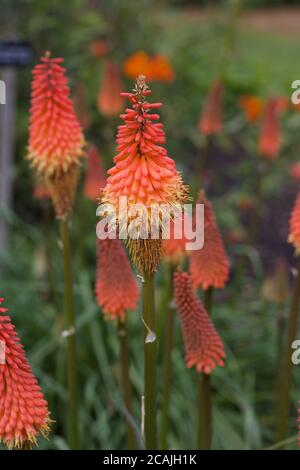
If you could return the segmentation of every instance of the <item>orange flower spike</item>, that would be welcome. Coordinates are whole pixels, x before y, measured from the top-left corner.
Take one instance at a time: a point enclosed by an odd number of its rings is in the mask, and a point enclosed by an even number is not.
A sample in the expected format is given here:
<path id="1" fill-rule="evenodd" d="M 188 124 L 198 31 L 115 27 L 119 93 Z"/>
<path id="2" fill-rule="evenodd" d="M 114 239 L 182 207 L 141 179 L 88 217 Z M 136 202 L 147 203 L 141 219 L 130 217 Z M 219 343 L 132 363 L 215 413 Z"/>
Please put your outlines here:
<path id="1" fill-rule="evenodd" d="M 127 77 L 132 79 L 136 79 L 136 77 L 140 75 L 145 75 L 150 81 L 152 78 L 152 73 L 151 60 L 149 56 L 143 51 L 138 51 L 133 54 L 124 62 L 123 67 L 124 73 Z"/>
<path id="2" fill-rule="evenodd" d="M 207 135 L 218 134 L 222 129 L 223 95 L 223 85 L 221 81 L 218 80 L 214 82 L 212 87 L 210 91 L 203 109 L 202 115 L 199 122 L 199 127 L 200 131 Z"/>
<path id="3" fill-rule="evenodd" d="M 35 66 L 33 70 L 33 76 L 31 98 L 28 158 L 36 171 L 48 184 L 58 219 L 65 219 L 72 210 L 72 205 L 77 184 L 78 170 L 83 153 L 84 138 L 70 98 L 70 92 L 64 68 L 60 65 L 64 59 L 50 57 L 50 53 L 48 52 L 41 59 L 41 63 Z"/>
<path id="4" fill-rule="evenodd" d="M 104 314 L 111 319 L 119 319 L 124 320 L 126 312 L 137 308 L 138 296 L 138 286 L 125 251 L 119 239 L 106 239 L 97 241 L 97 268 L 96 291 L 96 296 L 98 304 L 102 309 Z"/>
<path id="5" fill-rule="evenodd" d="M 217 332 L 202 303 L 193 290 L 192 281 L 190 275 L 184 272 L 176 272 L 174 275 L 174 290 L 176 303 L 180 318 L 185 347 L 186 363 L 188 368 L 195 366 L 197 371 L 209 374 L 219 365 L 223 367 L 225 355 L 223 343 Z"/>
<path id="6" fill-rule="evenodd" d="M 277 100 L 272 98 L 268 101 L 266 105 L 265 112 L 262 124 L 260 136 L 259 141 L 259 151 L 264 158 L 272 160 L 278 156 L 281 148 L 281 141 L 282 141 L 280 128 L 279 117 L 279 112 Z"/>
<path id="7" fill-rule="evenodd" d="M 103 77 L 97 100 L 98 109 L 100 113 L 107 117 L 113 117 L 118 115 L 122 109 L 124 99 L 120 95 L 122 88 L 122 82 L 120 72 L 118 67 L 112 60 L 107 60 L 104 67 Z"/>
<path id="8" fill-rule="evenodd" d="M 122 93 L 122 96 L 127 97 L 132 106 L 125 111 L 121 116 L 126 124 L 119 126 L 117 138 L 117 154 L 114 158 L 115 166 L 108 171 L 109 176 L 103 192 L 102 202 L 111 204 L 119 210 L 119 199 L 122 195 L 127 197 L 129 206 L 138 203 L 142 203 L 148 211 L 146 225 L 151 223 L 150 209 L 152 205 L 168 205 L 170 209 L 176 205 L 182 205 L 187 198 L 187 187 L 183 185 L 181 176 L 176 169 L 175 162 L 168 156 L 167 151 L 162 145 L 166 141 L 162 123 L 154 123 L 160 116 L 156 113 L 150 112 L 161 107 L 161 103 L 149 103 L 145 100 L 151 92 L 144 76 L 140 76 L 137 80 L 133 93 Z M 139 270 L 153 272 L 157 267 L 161 254 L 161 239 L 153 240 L 149 239 L 145 240 L 141 239 L 133 240 L 129 238 L 127 242 L 131 256 Z"/>
<path id="9" fill-rule="evenodd" d="M 101 163 L 98 150 L 95 146 L 91 145 L 87 150 L 88 160 L 88 167 L 85 179 L 84 186 L 84 193 L 86 197 L 94 201 L 98 199 L 100 195 L 100 191 L 105 185 L 105 173 Z"/>
<path id="10" fill-rule="evenodd" d="M 294 245 L 296 252 L 296 254 L 300 254 L 300 191 L 297 196 L 296 201 L 291 214 L 289 222 L 289 234 L 288 241 Z"/>
<path id="11" fill-rule="evenodd" d="M 240 98 L 239 103 L 245 114 L 247 121 L 251 123 L 254 123 L 258 121 L 262 115 L 264 107 L 264 103 L 262 99 L 261 98 L 257 96 L 248 95 L 244 95 Z"/>
<path id="12" fill-rule="evenodd" d="M 2 315 L 8 312 L 6 308 L 0 307 L 0 346 L 4 347 L 4 351 L 0 350 L 0 441 L 4 443 L 9 449 L 13 448 L 24 449 L 29 448 L 36 443 L 38 435 L 48 436 L 49 428 L 50 421 L 47 402 L 46 402 L 35 377 L 25 356 L 23 348 L 9 316 Z M 0 297 L 0 305 L 4 299 Z"/>
<path id="13" fill-rule="evenodd" d="M 223 288 L 228 280 L 229 274 L 229 261 L 225 251 L 224 245 L 218 228 L 217 223 L 212 206 L 205 196 L 204 192 L 200 191 L 198 199 L 198 202 L 204 204 L 204 244 L 202 249 L 193 251 L 191 253 L 189 270 L 191 275 L 194 287 L 195 288 L 199 287 L 206 290 L 210 287 Z"/>

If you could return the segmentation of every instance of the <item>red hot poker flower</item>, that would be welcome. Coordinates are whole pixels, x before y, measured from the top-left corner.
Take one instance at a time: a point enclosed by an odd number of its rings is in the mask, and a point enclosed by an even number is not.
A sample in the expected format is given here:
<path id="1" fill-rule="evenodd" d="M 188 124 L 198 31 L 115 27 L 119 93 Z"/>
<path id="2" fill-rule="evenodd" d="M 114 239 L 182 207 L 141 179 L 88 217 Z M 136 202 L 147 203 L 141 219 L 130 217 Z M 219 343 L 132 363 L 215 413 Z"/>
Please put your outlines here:
<path id="1" fill-rule="evenodd" d="M 296 254 L 300 254 L 300 191 L 297 196 L 296 201 L 291 214 L 289 222 L 289 233 L 288 242 L 293 243 L 296 250 Z"/>
<path id="2" fill-rule="evenodd" d="M 171 209 L 175 206 L 181 206 L 187 198 L 187 188 L 183 185 L 181 176 L 177 170 L 174 161 L 168 156 L 167 151 L 162 145 L 166 142 L 162 123 L 154 123 L 160 116 L 150 111 L 160 108 L 161 103 L 149 103 L 145 101 L 151 92 L 144 76 L 140 76 L 137 80 L 133 93 L 122 93 L 122 96 L 127 97 L 131 105 L 121 117 L 126 124 L 119 126 L 117 141 L 117 154 L 114 158 L 115 166 L 108 171 L 107 183 L 103 193 L 102 202 L 111 204 L 119 211 L 120 196 L 127 196 L 128 206 L 140 203 L 147 209 L 145 225 L 151 224 L 151 205 L 166 206 Z M 133 259 L 139 270 L 153 272 L 158 265 L 161 253 L 161 239 L 142 239 L 132 240 L 128 238 L 128 246 Z"/>
<path id="3" fill-rule="evenodd" d="M 39 175 L 43 177 L 49 187 L 55 208 L 57 217 L 62 219 L 66 218 L 71 210 L 77 181 L 80 159 L 84 154 L 83 150 L 84 138 L 70 98 L 70 92 L 64 68 L 60 65 L 64 60 L 60 58 L 51 58 L 49 51 L 41 59 L 41 63 L 34 67 L 31 97 L 29 140 L 28 153 L 27 157 Z"/>
<path id="4" fill-rule="evenodd" d="M 259 141 L 259 151 L 264 158 L 272 160 L 275 159 L 278 155 L 280 151 L 282 141 L 280 128 L 279 117 L 279 111 L 278 106 L 277 99 L 273 98 L 267 102 L 263 119 Z"/>
<path id="5" fill-rule="evenodd" d="M 70 167 L 79 163 L 79 158 L 83 156 L 82 147 L 84 140 L 82 132 L 77 118 L 75 114 L 73 104 L 70 98 L 70 92 L 65 74 L 66 70 L 60 65 L 64 60 L 60 58 L 51 58 L 48 52 L 41 59 L 41 64 L 36 65 L 33 70 L 33 74 L 34 78 L 32 84 L 30 125 L 29 152 L 28 158 L 31 159 L 33 165 L 39 173 L 50 175 L 67 172 Z"/>
<path id="6" fill-rule="evenodd" d="M 105 186 L 105 173 L 103 168 L 101 162 L 98 150 L 95 146 L 91 145 L 87 150 L 88 160 L 88 166 L 87 173 L 85 178 L 84 187 L 84 193 L 86 197 L 94 201 L 100 196 L 100 189 Z"/>
<path id="7" fill-rule="evenodd" d="M 202 289 L 206 290 L 210 287 L 223 288 L 228 279 L 229 275 L 229 263 L 213 210 L 212 206 L 202 190 L 199 194 L 198 202 L 204 204 L 204 244 L 201 250 L 195 250 L 191 252 L 190 263 L 189 269 L 193 282 L 195 288 L 201 287 Z"/>
<path id="8" fill-rule="evenodd" d="M 210 135 L 219 133 L 222 129 L 222 117 L 223 95 L 223 86 L 222 81 L 216 80 L 213 84 L 208 96 L 198 125 L 201 132 L 205 134 Z"/>
<path id="9" fill-rule="evenodd" d="M 99 92 L 97 102 L 98 110 L 105 116 L 110 117 L 117 116 L 121 112 L 123 104 L 123 99 L 120 95 L 122 88 L 122 83 L 119 69 L 115 63 L 110 60 L 107 60 L 104 67 L 103 78 Z"/>
<path id="10" fill-rule="evenodd" d="M 0 440 L 9 448 L 29 448 L 36 443 L 38 434 L 47 435 L 49 428 L 49 415 L 47 403 L 44 398 L 36 379 L 25 356 L 23 348 L 9 316 L 2 315 L 0 318 L 0 345 L 3 345 L 5 354 L 2 361 L 0 361 Z M 6 308 L 0 307 L 0 315 L 7 312 Z M 0 304 L 4 301 L 1 297 Z"/>
<path id="11" fill-rule="evenodd" d="M 186 364 L 188 368 L 195 366 L 198 372 L 203 372 L 209 375 L 215 367 L 224 365 L 224 361 L 225 355 L 223 343 L 201 302 L 194 292 L 190 275 L 183 272 L 176 272 L 174 276 L 174 284 L 175 298 L 180 318 L 185 346 L 186 360 Z"/>
<path id="12" fill-rule="evenodd" d="M 98 304 L 102 309 L 104 314 L 113 319 L 119 318 L 124 321 L 126 312 L 137 308 L 138 294 L 138 286 L 125 251 L 119 239 L 106 239 L 104 240 L 97 240 L 97 268 L 96 291 L 96 296 Z"/>

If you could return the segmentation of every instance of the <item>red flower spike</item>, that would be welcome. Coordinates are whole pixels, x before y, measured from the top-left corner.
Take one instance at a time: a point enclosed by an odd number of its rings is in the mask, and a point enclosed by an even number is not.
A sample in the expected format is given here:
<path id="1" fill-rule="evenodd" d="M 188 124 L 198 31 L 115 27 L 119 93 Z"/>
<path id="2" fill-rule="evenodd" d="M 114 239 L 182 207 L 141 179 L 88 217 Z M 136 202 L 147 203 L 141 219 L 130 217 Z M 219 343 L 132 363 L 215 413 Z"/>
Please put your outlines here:
<path id="1" fill-rule="evenodd" d="M 288 241 L 294 245 L 296 252 L 296 254 L 300 254 L 300 192 L 299 192 L 296 199 L 290 218 L 289 223 L 289 234 Z"/>
<path id="2" fill-rule="evenodd" d="M 0 340 L 4 346 L 4 350 L 5 354 L 4 361 L 0 362 L 0 440 L 9 448 L 29 448 L 36 443 L 37 438 L 39 434 L 46 436 L 49 430 L 49 417 L 48 406 L 35 377 L 25 356 L 23 348 L 9 316 L 0 316 Z M 1 314 L 8 312 L 6 308 L 0 307 Z M 4 299 L 0 299 L 1 304 Z"/>
<path id="3" fill-rule="evenodd" d="M 124 247 L 119 239 L 106 239 L 104 240 L 97 240 L 97 265 L 96 296 L 98 304 L 102 309 L 104 314 L 113 319 L 117 318 L 124 320 L 126 312 L 137 308 L 138 296 L 138 286 L 125 251 Z"/>
<path id="4" fill-rule="evenodd" d="M 190 275 L 184 272 L 176 272 L 174 275 L 174 286 L 175 298 L 180 318 L 185 347 L 186 363 L 188 368 L 195 366 L 197 371 L 209 374 L 219 365 L 223 367 L 225 355 L 223 343 L 201 302 L 194 292 Z"/>
<path id="5" fill-rule="evenodd" d="M 223 85 L 221 81 L 217 80 L 213 84 L 206 101 L 198 126 L 201 132 L 207 135 L 211 135 L 219 133 L 222 129 L 223 95 Z"/>
<path id="6" fill-rule="evenodd" d="M 29 141 L 29 152 L 28 157 L 39 173 L 50 176 L 54 174 L 63 173 L 67 172 L 70 167 L 79 164 L 79 160 L 83 155 L 82 147 L 84 143 L 83 135 L 77 118 L 75 114 L 73 104 L 70 98 L 70 92 L 67 79 L 65 75 L 66 69 L 60 65 L 64 60 L 60 58 L 51 58 L 50 53 L 46 53 L 41 59 L 41 63 L 35 66 L 33 70 L 33 77 L 31 99 Z"/>
<path id="7" fill-rule="evenodd" d="M 217 223 L 212 206 L 205 196 L 204 192 L 200 191 L 198 199 L 198 203 L 204 204 L 204 244 L 202 249 L 192 251 L 191 253 L 189 270 L 191 275 L 194 287 L 195 288 L 201 287 L 202 289 L 206 290 L 210 287 L 223 288 L 229 277 L 229 261 L 225 251 L 224 245 L 218 228 Z"/>
<path id="8" fill-rule="evenodd" d="M 41 63 L 34 67 L 31 97 L 29 143 L 27 157 L 39 175 L 46 181 L 50 191 L 57 218 L 64 220 L 72 210 L 73 201 L 77 185 L 78 173 L 81 157 L 85 156 L 83 150 L 84 138 L 70 98 L 70 92 L 64 68 L 60 65 L 64 59 L 50 57 L 50 53 L 48 52 L 41 59 Z"/>
<path id="9" fill-rule="evenodd" d="M 259 151 L 261 155 L 267 159 L 272 160 L 276 158 L 280 152 L 282 140 L 281 135 L 279 117 L 279 112 L 278 106 L 277 99 L 273 98 L 267 102 L 263 119 L 259 141 Z"/>
<path id="10" fill-rule="evenodd" d="M 122 84 L 121 77 L 119 69 L 115 63 L 108 59 L 105 64 L 102 81 L 97 100 L 97 105 L 100 113 L 107 117 L 111 117 L 116 116 L 121 112 L 124 100 L 120 95 L 122 88 Z"/>
<path id="11" fill-rule="evenodd" d="M 100 196 L 100 191 L 105 185 L 105 173 L 103 168 L 101 162 L 98 150 L 95 146 L 91 145 L 87 150 L 88 160 L 88 166 L 87 173 L 85 178 L 84 187 L 84 193 L 86 197 L 94 201 L 96 201 Z"/>

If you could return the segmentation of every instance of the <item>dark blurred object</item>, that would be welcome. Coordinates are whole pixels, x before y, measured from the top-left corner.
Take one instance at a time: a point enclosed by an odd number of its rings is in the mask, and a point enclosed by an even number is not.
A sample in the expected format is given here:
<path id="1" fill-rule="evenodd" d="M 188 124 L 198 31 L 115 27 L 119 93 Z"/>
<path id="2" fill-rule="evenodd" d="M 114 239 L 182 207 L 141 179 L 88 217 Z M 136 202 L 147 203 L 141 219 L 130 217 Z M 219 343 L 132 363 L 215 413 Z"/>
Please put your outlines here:
<path id="1" fill-rule="evenodd" d="M 21 40 L 0 40 L 0 66 L 23 66 L 28 65 L 31 61 L 32 54 L 32 50 L 29 42 Z"/>

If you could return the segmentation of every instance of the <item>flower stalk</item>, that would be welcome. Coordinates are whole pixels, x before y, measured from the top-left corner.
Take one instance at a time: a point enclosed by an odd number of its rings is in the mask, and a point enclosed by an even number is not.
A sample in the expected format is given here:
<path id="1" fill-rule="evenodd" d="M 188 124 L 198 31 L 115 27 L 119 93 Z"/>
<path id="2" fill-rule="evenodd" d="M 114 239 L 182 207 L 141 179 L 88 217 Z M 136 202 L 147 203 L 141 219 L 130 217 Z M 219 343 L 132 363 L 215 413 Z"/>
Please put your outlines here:
<path id="1" fill-rule="evenodd" d="M 162 407 L 161 416 L 160 446 L 161 450 L 167 449 L 168 444 L 169 422 L 170 396 L 172 372 L 172 353 L 174 330 L 174 308 L 172 305 L 172 288 L 174 269 L 173 264 L 169 264 L 169 303 L 168 308 L 164 344 L 163 373 Z"/>
<path id="2" fill-rule="evenodd" d="M 64 285 L 64 301 L 65 321 L 67 348 L 67 365 L 68 387 L 68 440 L 70 449 L 75 450 L 79 449 L 78 430 L 78 413 L 77 378 L 77 369 L 75 337 L 75 315 L 74 310 L 73 287 L 72 265 L 69 226 L 69 220 L 62 220 L 60 223 L 61 239 L 62 243 L 63 259 Z"/>
<path id="3" fill-rule="evenodd" d="M 129 355 L 127 337 L 126 323 L 125 320 L 119 319 L 118 322 L 118 326 L 120 345 L 120 356 L 121 374 L 123 393 L 124 401 L 127 413 L 132 416 L 132 388 L 129 375 Z M 135 449 L 135 436 L 134 431 L 130 423 L 128 421 L 127 426 L 127 449 L 130 450 Z"/>
<path id="4" fill-rule="evenodd" d="M 156 394 L 156 386 L 157 382 L 156 375 L 156 356 L 157 352 L 156 339 L 153 335 L 155 331 L 155 317 L 154 294 L 154 277 L 153 273 L 145 271 L 143 277 L 143 319 L 146 326 L 144 338 L 144 379 L 145 421 L 145 446 L 147 450 L 151 449 L 153 450 L 157 449 L 157 417 Z M 153 333 L 149 338 L 149 332 Z"/>

